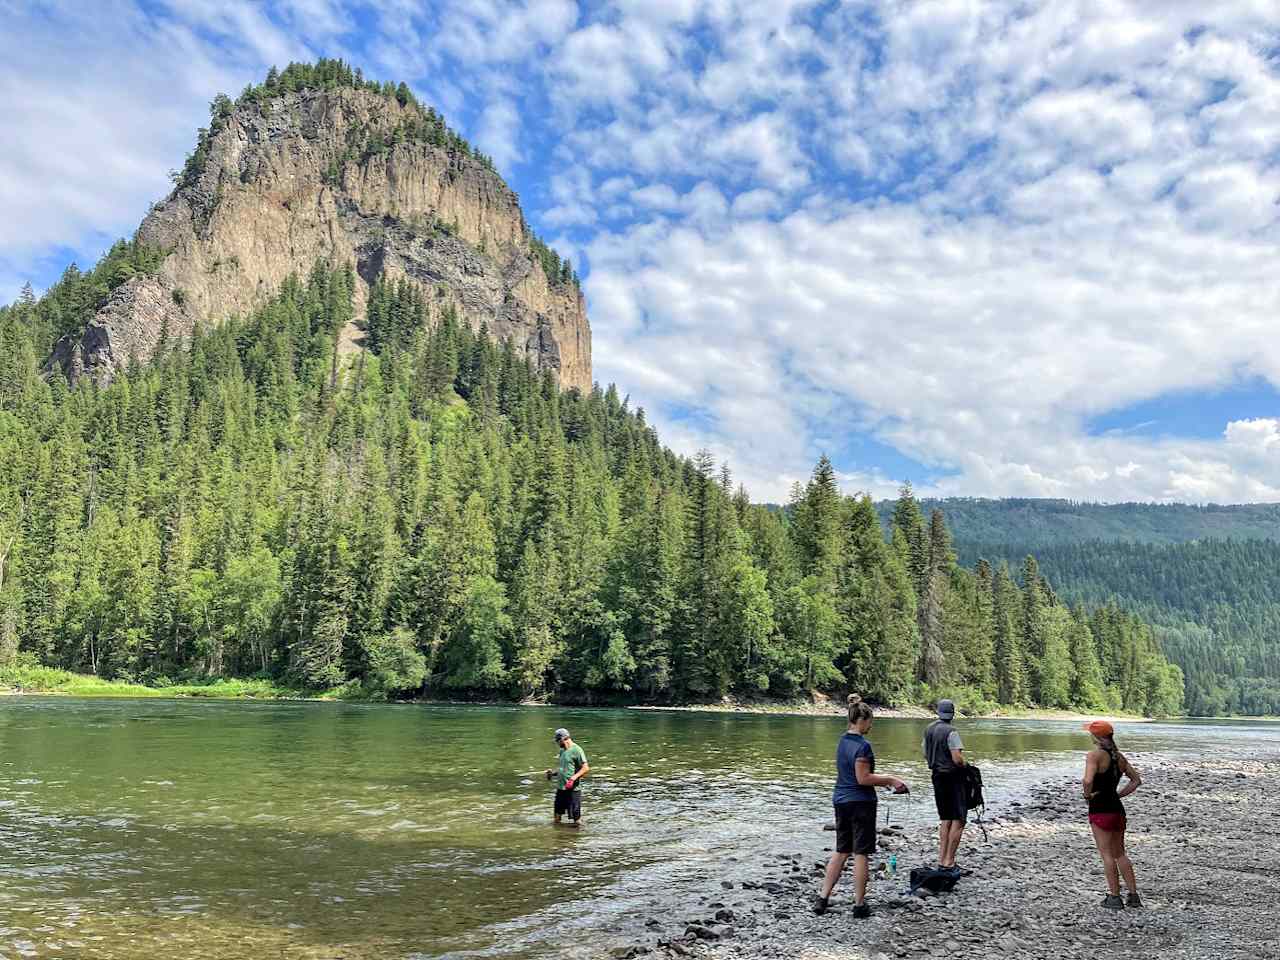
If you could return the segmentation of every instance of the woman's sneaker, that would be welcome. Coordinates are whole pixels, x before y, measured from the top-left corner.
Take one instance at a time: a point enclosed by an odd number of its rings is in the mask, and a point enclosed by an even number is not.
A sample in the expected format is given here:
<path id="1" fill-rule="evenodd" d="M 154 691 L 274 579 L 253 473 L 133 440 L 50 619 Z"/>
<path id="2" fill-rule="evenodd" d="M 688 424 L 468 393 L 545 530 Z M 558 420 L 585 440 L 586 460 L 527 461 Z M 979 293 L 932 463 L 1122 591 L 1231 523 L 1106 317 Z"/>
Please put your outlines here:
<path id="1" fill-rule="evenodd" d="M 1143 903 L 1141 897 L 1136 891 L 1129 893 L 1126 902 L 1127 907 L 1132 908 L 1143 908 Z"/>
<path id="2" fill-rule="evenodd" d="M 1119 910 L 1123 910 L 1125 905 L 1121 896 L 1117 894 L 1108 894 L 1103 901 L 1101 906 L 1108 909 Z"/>
<path id="3" fill-rule="evenodd" d="M 813 912 L 818 915 L 823 915 L 827 910 L 829 905 L 829 901 L 828 897 L 816 896 L 813 905 Z"/>
<path id="4" fill-rule="evenodd" d="M 863 903 L 855 905 L 852 912 L 852 916 L 856 919 L 863 919 L 871 917 L 871 911 L 869 905 Z"/>

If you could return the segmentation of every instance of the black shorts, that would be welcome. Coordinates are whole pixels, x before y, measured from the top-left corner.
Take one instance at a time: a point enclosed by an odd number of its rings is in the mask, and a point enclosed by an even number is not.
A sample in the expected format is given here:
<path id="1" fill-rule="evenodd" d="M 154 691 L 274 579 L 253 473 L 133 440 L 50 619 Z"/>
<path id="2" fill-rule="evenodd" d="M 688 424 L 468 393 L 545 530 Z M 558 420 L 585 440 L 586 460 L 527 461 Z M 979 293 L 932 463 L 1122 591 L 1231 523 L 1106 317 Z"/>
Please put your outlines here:
<path id="1" fill-rule="evenodd" d="M 875 801 L 851 801 L 834 804 L 836 828 L 836 852 L 847 854 L 872 855 L 876 848 L 876 829 L 877 805 Z"/>
<path id="2" fill-rule="evenodd" d="M 967 791 L 964 770 L 957 770 L 943 773 L 937 772 L 932 773 L 932 780 L 938 817 L 940 821 L 958 821 L 965 822 L 967 818 Z"/>
<path id="3" fill-rule="evenodd" d="M 554 815 L 559 817 L 567 814 L 571 820 L 576 821 L 581 818 L 581 791 L 577 789 L 569 790 L 557 789 L 554 804 Z"/>

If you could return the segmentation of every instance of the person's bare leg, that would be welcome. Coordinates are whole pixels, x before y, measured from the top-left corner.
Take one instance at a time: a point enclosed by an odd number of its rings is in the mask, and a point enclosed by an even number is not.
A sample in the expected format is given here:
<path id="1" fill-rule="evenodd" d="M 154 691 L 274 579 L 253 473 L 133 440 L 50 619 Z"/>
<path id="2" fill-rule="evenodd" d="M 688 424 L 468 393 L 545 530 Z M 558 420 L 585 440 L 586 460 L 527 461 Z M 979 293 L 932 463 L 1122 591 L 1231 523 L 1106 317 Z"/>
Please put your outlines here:
<path id="1" fill-rule="evenodd" d="M 824 898 L 829 898 L 848 860 L 849 854 L 837 852 L 832 854 L 827 865 L 823 883 L 819 895 Z"/>
<path id="2" fill-rule="evenodd" d="M 1112 846 L 1112 839 L 1108 831 L 1103 830 L 1096 825 L 1091 824 L 1091 828 L 1097 848 L 1103 861 L 1104 870 L 1109 892 L 1113 896 L 1119 896 L 1119 872 Z"/>
<path id="3" fill-rule="evenodd" d="M 949 820 L 941 822 L 939 833 L 940 837 L 939 848 L 939 867 L 948 868 L 954 865 L 955 856 L 960 828 L 959 821 Z"/>
<path id="4" fill-rule="evenodd" d="M 948 852 L 949 856 L 949 866 L 955 866 L 958 854 L 958 849 L 961 841 L 965 826 L 965 822 L 957 820 L 952 822 L 952 830 Z"/>
<path id="5" fill-rule="evenodd" d="M 1125 848 L 1125 835 L 1123 830 L 1113 832 L 1112 837 L 1113 845 L 1112 849 L 1114 858 L 1120 873 L 1130 894 L 1137 894 L 1138 890 L 1135 872 Z"/>
<path id="6" fill-rule="evenodd" d="M 855 903 L 861 905 L 865 900 L 869 870 L 869 859 L 867 855 L 857 854 L 854 858 Z"/>

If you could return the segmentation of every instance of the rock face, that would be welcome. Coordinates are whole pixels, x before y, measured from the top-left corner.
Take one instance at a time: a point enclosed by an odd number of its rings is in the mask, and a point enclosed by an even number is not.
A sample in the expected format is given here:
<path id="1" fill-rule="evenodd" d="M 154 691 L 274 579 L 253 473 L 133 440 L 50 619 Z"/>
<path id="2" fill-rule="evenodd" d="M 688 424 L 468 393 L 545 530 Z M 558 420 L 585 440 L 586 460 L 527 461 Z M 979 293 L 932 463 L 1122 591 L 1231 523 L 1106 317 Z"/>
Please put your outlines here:
<path id="1" fill-rule="evenodd" d="M 80 336 L 64 338 L 54 346 L 53 359 L 73 381 L 85 375 L 100 383 L 108 382 L 116 370 L 126 367 L 132 359 L 145 360 L 154 352 L 161 339 L 171 333 L 178 337 L 190 333 L 195 321 L 174 299 L 172 290 L 155 276 L 135 276 L 116 289 Z"/>
<path id="2" fill-rule="evenodd" d="M 304 276 L 317 260 L 357 268 L 356 317 L 362 319 L 369 285 L 379 276 L 408 279 L 423 287 L 434 319 L 450 306 L 476 330 L 485 322 L 494 338 L 509 338 L 541 368 L 555 371 L 563 388 L 591 388 L 591 336 L 583 299 L 575 282 L 546 275 L 515 195 L 489 166 L 473 155 L 418 141 L 390 142 L 398 125 L 414 120 L 416 108 L 363 88 L 300 91 L 237 107 L 210 139 L 204 166 L 152 210 L 139 227 L 138 240 L 170 251 L 155 277 L 135 277 L 116 291 L 82 333 L 57 344 L 53 358 L 72 378 L 87 375 L 103 383 L 132 359 L 147 360 L 165 328 L 172 338 L 188 337 L 198 322 L 213 323 L 247 313 L 273 295 L 291 272 Z M 375 138 L 381 143 L 377 152 L 360 148 Z M 358 331 L 348 331 L 342 342 L 358 341 Z"/>

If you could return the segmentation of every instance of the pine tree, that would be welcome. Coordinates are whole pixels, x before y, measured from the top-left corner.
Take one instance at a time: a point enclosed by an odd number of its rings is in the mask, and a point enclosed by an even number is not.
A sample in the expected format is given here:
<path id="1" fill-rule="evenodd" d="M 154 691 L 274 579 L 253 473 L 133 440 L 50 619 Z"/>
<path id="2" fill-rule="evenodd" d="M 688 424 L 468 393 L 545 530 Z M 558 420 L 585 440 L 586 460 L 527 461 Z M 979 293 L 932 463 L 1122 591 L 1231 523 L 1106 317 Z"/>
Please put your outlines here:
<path id="1" fill-rule="evenodd" d="M 1035 702 L 1044 704 L 1046 695 L 1044 674 L 1047 651 L 1047 631 L 1045 623 L 1045 609 L 1046 605 L 1043 588 L 1034 556 L 1027 556 L 1024 563 L 1021 613 L 1019 628 L 1021 650 L 1027 669 L 1029 693 Z"/>
<path id="2" fill-rule="evenodd" d="M 1072 618 L 1067 639 L 1072 667 L 1072 680 L 1070 698 L 1071 704 L 1078 709 L 1092 711 L 1101 710 L 1106 708 L 1101 667 L 1097 654 L 1094 638 L 1081 612 L 1077 612 Z"/>
<path id="3" fill-rule="evenodd" d="M 1015 705 L 1028 703 L 1029 696 L 1021 635 L 1018 628 L 1018 617 L 1021 606 L 1019 592 L 1009 574 L 1007 565 L 1002 563 L 996 573 L 993 589 L 994 642 L 995 650 L 995 670 L 998 700 L 1004 704 Z"/>

